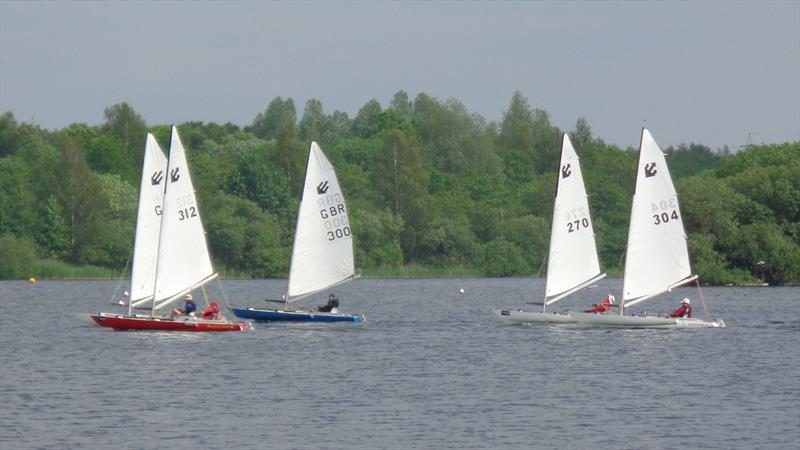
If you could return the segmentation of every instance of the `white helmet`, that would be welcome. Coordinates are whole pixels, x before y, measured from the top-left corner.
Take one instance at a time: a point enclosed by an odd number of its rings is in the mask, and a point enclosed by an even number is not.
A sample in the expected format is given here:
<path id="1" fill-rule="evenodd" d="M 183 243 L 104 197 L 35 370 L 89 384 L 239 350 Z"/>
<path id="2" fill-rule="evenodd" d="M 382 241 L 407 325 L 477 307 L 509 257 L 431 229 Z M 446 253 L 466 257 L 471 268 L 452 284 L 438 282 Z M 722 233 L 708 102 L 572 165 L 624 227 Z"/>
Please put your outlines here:
<path id="1" fill-rule="evenodd" d="M 689 299 L 690 298 L 684 298 L 681 303 L 689 304 L 691 303 Z"/>

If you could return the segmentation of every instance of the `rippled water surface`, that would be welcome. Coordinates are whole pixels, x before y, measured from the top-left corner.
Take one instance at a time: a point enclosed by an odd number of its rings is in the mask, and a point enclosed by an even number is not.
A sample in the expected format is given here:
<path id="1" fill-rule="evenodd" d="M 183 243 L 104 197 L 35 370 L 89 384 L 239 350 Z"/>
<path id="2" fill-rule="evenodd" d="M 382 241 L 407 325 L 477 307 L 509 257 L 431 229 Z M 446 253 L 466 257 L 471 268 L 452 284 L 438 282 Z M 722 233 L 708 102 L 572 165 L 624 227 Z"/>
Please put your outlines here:
<path id="1" fill-rule="evenodd" d="M 0 448 L 130 448 L 310 448 L 376 449 L 503 448 L 799 448 L 800 440 L 800 288 L 704 288 L 703 297 L 711 316 L 725 319 L 728 329 L 633 330 L 561 326 L 507 326 L 493 316 L 492 307 L 520 307 L 543 294 L 542 279 L 362 280 L 337 288 L 343 310 L 365 313 L 366 325 L 258 324 L 252 333 L 194 333 L 118 332 L 82 324 L 76 313 L 116 310 L 108 301 L 118 282 L 0 282 Z M 233 306 L 267 305 L 260 299 L 279 297 L 287 284 L 282 280 L 228 281 L 223 286 Z M 697 316 L 704 312 L 696 289 L 682 289 L 644 303 L 653 312 L 673 309 L 684 295 L 691 295 Z M 608 289 L 619 292 L 620 280 L 610 280 L 559 303 L 577 309 L 599 300 Z M 312 306 L 325 300 L 321 297 L 308 301 Z"/>

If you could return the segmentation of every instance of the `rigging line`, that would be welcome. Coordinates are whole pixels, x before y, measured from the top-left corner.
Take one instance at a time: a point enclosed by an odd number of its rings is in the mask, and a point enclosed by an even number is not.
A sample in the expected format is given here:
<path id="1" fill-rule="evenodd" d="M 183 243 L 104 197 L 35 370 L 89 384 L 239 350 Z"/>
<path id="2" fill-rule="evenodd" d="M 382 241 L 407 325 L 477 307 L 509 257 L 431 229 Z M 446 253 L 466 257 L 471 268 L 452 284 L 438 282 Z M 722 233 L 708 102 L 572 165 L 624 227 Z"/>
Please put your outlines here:
<path id="1" fill-rule="evenodd" d="M 130 263 L 130 259 L 126 263 L 126 264 L 117 281 L 117 284 L 112 294 L 111 302 L 112 301 L 113 302 L 116 298 L 121 285 L 122 285 L 124 275 L 127 273 L 127 270 Z M 130 302 L 130 296 L 128 302 L 129 304 Z"/>
<path id="2" fill-rule="evenodd" d="M 695 281 L 700 296 L 701 304 L 703 308 L 704 312 L 704 319 L 708 321 L 708 313 L 702 290 L 699 282 L 699 278 L 696 278 Z"/>
<path id="3" fill-rule="evenodd" d="M 205 290 L 205 285 L 201 285 L 200 287 L 202 292 L 206 307 L 207 307 L 210 305 L 206 289 Z"/>
<path id="4" fill-rule="evenodd" d="M 229 300 L 226 292 L 222 283 L 221 282 L 220 277 L 217 277 L 216 281 L 217 281 L 218 286 L 221 293 L 224 304 L 229 308 L 232 306 Z"/>

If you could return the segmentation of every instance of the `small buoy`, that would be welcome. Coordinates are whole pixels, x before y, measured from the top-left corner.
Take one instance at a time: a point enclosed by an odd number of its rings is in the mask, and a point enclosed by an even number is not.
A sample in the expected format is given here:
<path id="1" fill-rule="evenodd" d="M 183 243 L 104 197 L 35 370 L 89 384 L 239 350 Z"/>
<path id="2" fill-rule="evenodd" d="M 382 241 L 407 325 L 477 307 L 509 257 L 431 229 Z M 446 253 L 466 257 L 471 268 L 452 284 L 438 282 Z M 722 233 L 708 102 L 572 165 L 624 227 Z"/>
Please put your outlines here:
<path id="1" fill-rule="evenodd" d="M 123 294 L 124 297 L 129 297 L 129 295 L 130 295 L 128 291 L 124 291 Z"/>
<path id="2" fill-rule="evenodd" d="M 30 277 L 28 281 L 31 284 L 35 284 L 37 281 L 35 277 Z"/>
<path id="3" fill-rule="evenodd" d="M 463 288 L 460 288 L 459 291 L 460 294 L 464 294 L 465 292 Z"/>

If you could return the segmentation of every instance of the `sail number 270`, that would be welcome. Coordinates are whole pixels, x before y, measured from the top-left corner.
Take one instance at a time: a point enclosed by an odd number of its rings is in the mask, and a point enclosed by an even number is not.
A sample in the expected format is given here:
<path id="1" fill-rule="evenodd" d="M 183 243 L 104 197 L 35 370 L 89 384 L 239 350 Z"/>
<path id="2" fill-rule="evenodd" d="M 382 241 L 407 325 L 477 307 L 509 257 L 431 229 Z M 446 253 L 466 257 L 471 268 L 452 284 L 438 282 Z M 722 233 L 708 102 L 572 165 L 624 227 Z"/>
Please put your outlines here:
<path id="1" fill-rule="evenodd" d="M 668 200 L 663 200 L 657 203 L 651 203 L 651 211 L 653 214 L 654 225 L 659 225 L 674 220 L 678 220 L 679 218 L 677 211 L 676 199 L 672 198 Z"/>
<path id="2" fill-rule="evenodd" d="M 571 232 L 576 231 L 582 228 L 588 228 L 589 224 L 589 220 L 586 218 L 581 218 L 583 219 L 576 220 L 569 222 L 567 222 L 568 232 L 569 233 L 573 233 Z"/>

